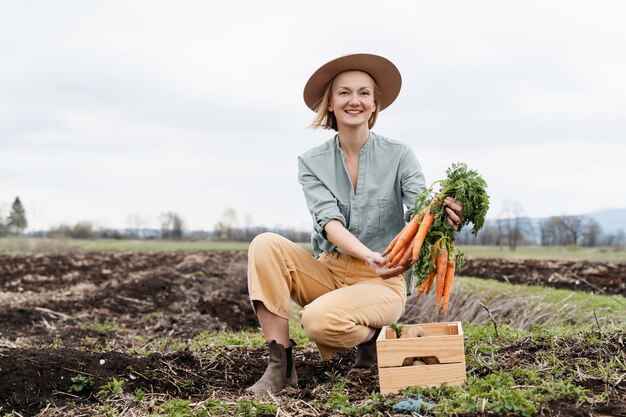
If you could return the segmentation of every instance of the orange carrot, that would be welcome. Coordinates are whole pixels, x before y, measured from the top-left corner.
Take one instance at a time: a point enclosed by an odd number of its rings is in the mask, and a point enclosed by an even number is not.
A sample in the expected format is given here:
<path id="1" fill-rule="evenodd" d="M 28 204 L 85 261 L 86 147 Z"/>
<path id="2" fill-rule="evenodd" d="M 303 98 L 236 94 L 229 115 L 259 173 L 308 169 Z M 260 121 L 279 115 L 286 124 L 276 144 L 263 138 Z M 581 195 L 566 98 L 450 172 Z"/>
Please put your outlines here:
<path id="1" fill-rule="evenodd" d="M 433 284 L 436 272 L 436 269 L 432 269 L 434 270 L 427 276 L 426 281 L 427 279 L 425 291 L 427 295 L 431 290 L 433 285 Z M 439 250 L 439 245 L 440 241 L 438 239 L 433 246 L 432 251 L 434 255 L 433 256 L 433 261 L 436 268 L 437 261 L 437 257 Z"/>
<path id="2" fill-rule="evenodd" d="M 402 231 L 399 233 L 398 233 L 390 243 L 383 253 L 382 255 L 385 256 L 389 253 L 390 253 L 398 239 Z M 405 228 L 401 229 L 404 230 L 404 229 Z"/>
<path id="3" fill-rule="evenodd" d="M 455 259 L 453 258 L 448 260 L 445 278 L 443 294 L 443 314 L 444 318 L 446 318 L 449 301 L 450 293 L 455 271 Z"/>
<path id="4" fill-rule="evenodd" d="M 433 270 L 427 277 L 420 285 L 417 292 L 417 296 L 420 297 L 423 293 L 427 293 L 429 292 L 433 282 L 435 274 Z"/>
<path id="5" fill-rule="evenodd" d="M 415 235 L 420 225 L 419 218 L 421 216 L 415 215 L 411 220 L 405 227 L 401 232 L 393 248 L 387 257 L 388 262 L 391 262 L 401 250 L 408 246 Z"/>
<path id="6" fill-rule="evenodd" d="M 394 258 L 394 260 L 390 265 L 390 266 L 401 265 L 407 267 L 409 266 L 412 253 L 412 249 L 415 242 L 415 239 L 416 235 L 415 235 L 408 246 L 406 248 L 401 258 L 396 262 L 396 258 Z"/>
<path id="7" fill-rule="evenodd" d="M 436 308 L 437 314 L 439 311 L 443 294 L 445 277 L 447 264 L 448 259 L 447 258 L 448 253 L 445 247 L 441 247 L 437 256 L 436 269 Z"/>
<path id="8" fill-rule="evenodd" d="M 388 267 L 392 267 L 397 265 L 404 256 L 407 251 L 409 250 L 410 244 L 400 250 L 393 259 L 388 261 L 386 264 Z"/>
<path id="9" fill-rule="evenodd" d="M 433 199 L 424 214 L 423 219 L 421 223 L 417 232 L 417 239 L 413 248 L 412 257 L 412 261 L 415 262 L 417 261 L 420 251 L 426 237 L 428 230 L 434 221 L 434 215 L 430 211 L 430 207 L 435 199 Z"/>

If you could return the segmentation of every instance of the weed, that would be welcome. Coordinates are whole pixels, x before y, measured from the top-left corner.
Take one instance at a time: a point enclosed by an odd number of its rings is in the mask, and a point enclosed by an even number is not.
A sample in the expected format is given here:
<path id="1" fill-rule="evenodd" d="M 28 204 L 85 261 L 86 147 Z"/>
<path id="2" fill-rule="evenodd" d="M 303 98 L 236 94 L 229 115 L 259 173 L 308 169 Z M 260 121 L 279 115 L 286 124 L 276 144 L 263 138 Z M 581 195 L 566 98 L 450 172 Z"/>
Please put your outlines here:
<path id="1" fill-rule="evenodd" d="M 98 408 L 100 409 L 99 410 L 100 414 L 106 417 L 118 417 L 118 413 L 117 412 L 113 410 L 111 406 L 107 404 L 105 404 Z"/>
<path id="2" fill-rule="evenodd" d="M 229 410 L 228 405 L 218 399 L 211 398 L 204 401 L 203 404 L 208 411 L 210 415 L 225 415 Z"/>
<path id="3" fill-rule="evenodd" d="M 147 400 L 146 393 L 140 388 L 136 390 L 133 396 L 133 399 L 136 401 L 141 402 Z"/>
<path id="4" fill-rule="evenodd" d="M 123 387 L 125 380 L 118 380 L 114 377 L 112 380 L 101 386 L 99 390 L 96 394 L 96 397 L 101 400 L 103 400 L 119 394 L 123 393 Z"/>
<path id="5" fill-rule="evenodd" d="M 239 417 L 255 417 L 269 414 L 270 415 L 276 415 L 278 408 L 272 404 L 268 404 L 260 403 L 253 401 L 241 401 L 237 403 L 234 416 Z"/>
<path id="6" fill-rule="evenodd" d="M 350 402 L 349 395 L 345 387 L 346 380 L 334 374 L 329 374 L 334 381 L 328 400 L 322 404 L 316 404 L 317 406 L 334 412 L 338 412 L 352 416 L 376 416 L 382 414 L 377 410 L 383 403 L 384 397 L 379 393 L 371 393 L 366 399 L 354 404 Z"/>
<path id="7" fill-rule="evenodd" d="M 86 329 L 102 333 L 116 333 L 121 330 L 117 324 L 110 322 L 102 322 L 98 320 L 92 321 L 94 322 L 85 323 L 82 327 Z"/>
<path id="8" fill-rule="evenodd" d="M 126 351 L 128 355 L 150 356 L 150 352 L 145 349 L 140 347 L 133 346 L 129 348 Z"/>
<path id="9" fill-rule="evenodd" d="M 160 408 L 161 413 L 158 415 L 166 417 L 202 417 L 210 415 L 206 409 L 201 409 L 197 411 L 192 410 L 190 406 L 190 401 L 174 399 L 163 404 Z"/>
<path id="10" fill-rule="evenodd" d="M 186 380 L 180 384 L 181 388 L 186 391 L 190 391 L 194 390 L 195 386 L 195 381 L 191 380 Z"/>
<path id="11" fill-rule="evenodd" d="M 350 411 L 354 407 L 351 407 L 348 394 L 346 393 L 345 386 L 345 381 L 341 381 L 335 384 L 334 384 L 330 392 L 330 396 L 326 403 L 324 403 L 322 407 L 333 411 L 346 412 Z"/>
<path id="12" fill-rule="evenodd" d="M 68 391 L 72 392 L 80 393 L 89 388 L 93 385 L 93 379 L 91 376 L 77 375 L 73 377 L 72 376 L 71 380 L 73 384 L 69 387 Z"/>

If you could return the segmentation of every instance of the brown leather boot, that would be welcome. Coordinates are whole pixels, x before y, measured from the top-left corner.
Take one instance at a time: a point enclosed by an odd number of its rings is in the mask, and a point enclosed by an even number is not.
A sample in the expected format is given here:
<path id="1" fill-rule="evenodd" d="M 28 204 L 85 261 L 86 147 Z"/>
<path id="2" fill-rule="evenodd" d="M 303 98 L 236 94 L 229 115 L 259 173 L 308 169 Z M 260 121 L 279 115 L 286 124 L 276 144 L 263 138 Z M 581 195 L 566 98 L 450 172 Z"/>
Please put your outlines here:
<path id="1" fill-rule="evenodd" d="M 357 345 L 357 352 L 355 362 L 352 366 L 350 372 L 375 367 L 377 364 L 377 359 L 376 340 L 381 330 L 377 328 L 372 338 L 368 341 Z"/>
<path id="2" fill-rule="evenodd" d="M 297 387 L 297 377 L 292 354 L 292 348 L 296 343 L 291 339 L 291 347 L 287 348 L 273 340 L 266 343 L 269 349 L 269 363 L 262 377 L 252 386 L 246 389 L 247 392 L 261 396 L 266 396 L 270 393 L 275 393 L 281 390 L 287 386 Z"/>

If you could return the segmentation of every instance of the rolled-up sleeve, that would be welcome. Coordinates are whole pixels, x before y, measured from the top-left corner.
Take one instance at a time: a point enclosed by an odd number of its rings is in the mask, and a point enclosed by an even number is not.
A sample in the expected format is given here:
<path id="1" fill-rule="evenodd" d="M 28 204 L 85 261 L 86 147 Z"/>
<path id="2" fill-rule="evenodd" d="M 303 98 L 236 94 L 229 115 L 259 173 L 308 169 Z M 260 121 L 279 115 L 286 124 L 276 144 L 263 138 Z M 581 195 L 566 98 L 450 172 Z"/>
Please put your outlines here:
<path id="1" fill-rule="evenodd" d="M 347 223 L 345 218 L 340 211 L 337 198 L 332 194 L 327 186 L 315 175 L 302 158 L 298 158 L 298 179 L 303 189 L 307 206 L 312 217 L 315 232 L 325 237 L 324 228 L 327 223 L 332 220 L 338 220 L 346 227 Z"/>
<path id="2" fill-rule="evenodd" d="M 412 215 L 414 209 L 416 197 L 426 190 L 426 184 L 421 165 L 420 164 L 411 148 L 407 146 L 405 152 L 403 152 L 399 167 L 400 173 L 400 179 L 403 204 L 408 208 L 404 215 L 405 221 L 409 221 Z"/>

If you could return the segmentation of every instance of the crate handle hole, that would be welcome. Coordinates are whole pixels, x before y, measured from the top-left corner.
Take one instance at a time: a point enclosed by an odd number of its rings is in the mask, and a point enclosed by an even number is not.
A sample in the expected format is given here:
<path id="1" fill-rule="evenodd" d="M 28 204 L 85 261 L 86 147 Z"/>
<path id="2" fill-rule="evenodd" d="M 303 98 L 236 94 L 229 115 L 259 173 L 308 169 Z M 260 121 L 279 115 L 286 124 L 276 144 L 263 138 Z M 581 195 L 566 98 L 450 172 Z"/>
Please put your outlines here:
<path id="1" fill-rule="evenodd" d="M 402 366 L 413 366 L 430 365 L 439 364 L 440 362 L 438 358 L 434 356 L 427 356 L 423 357 L 408 357 L 403 360 Z"/>

